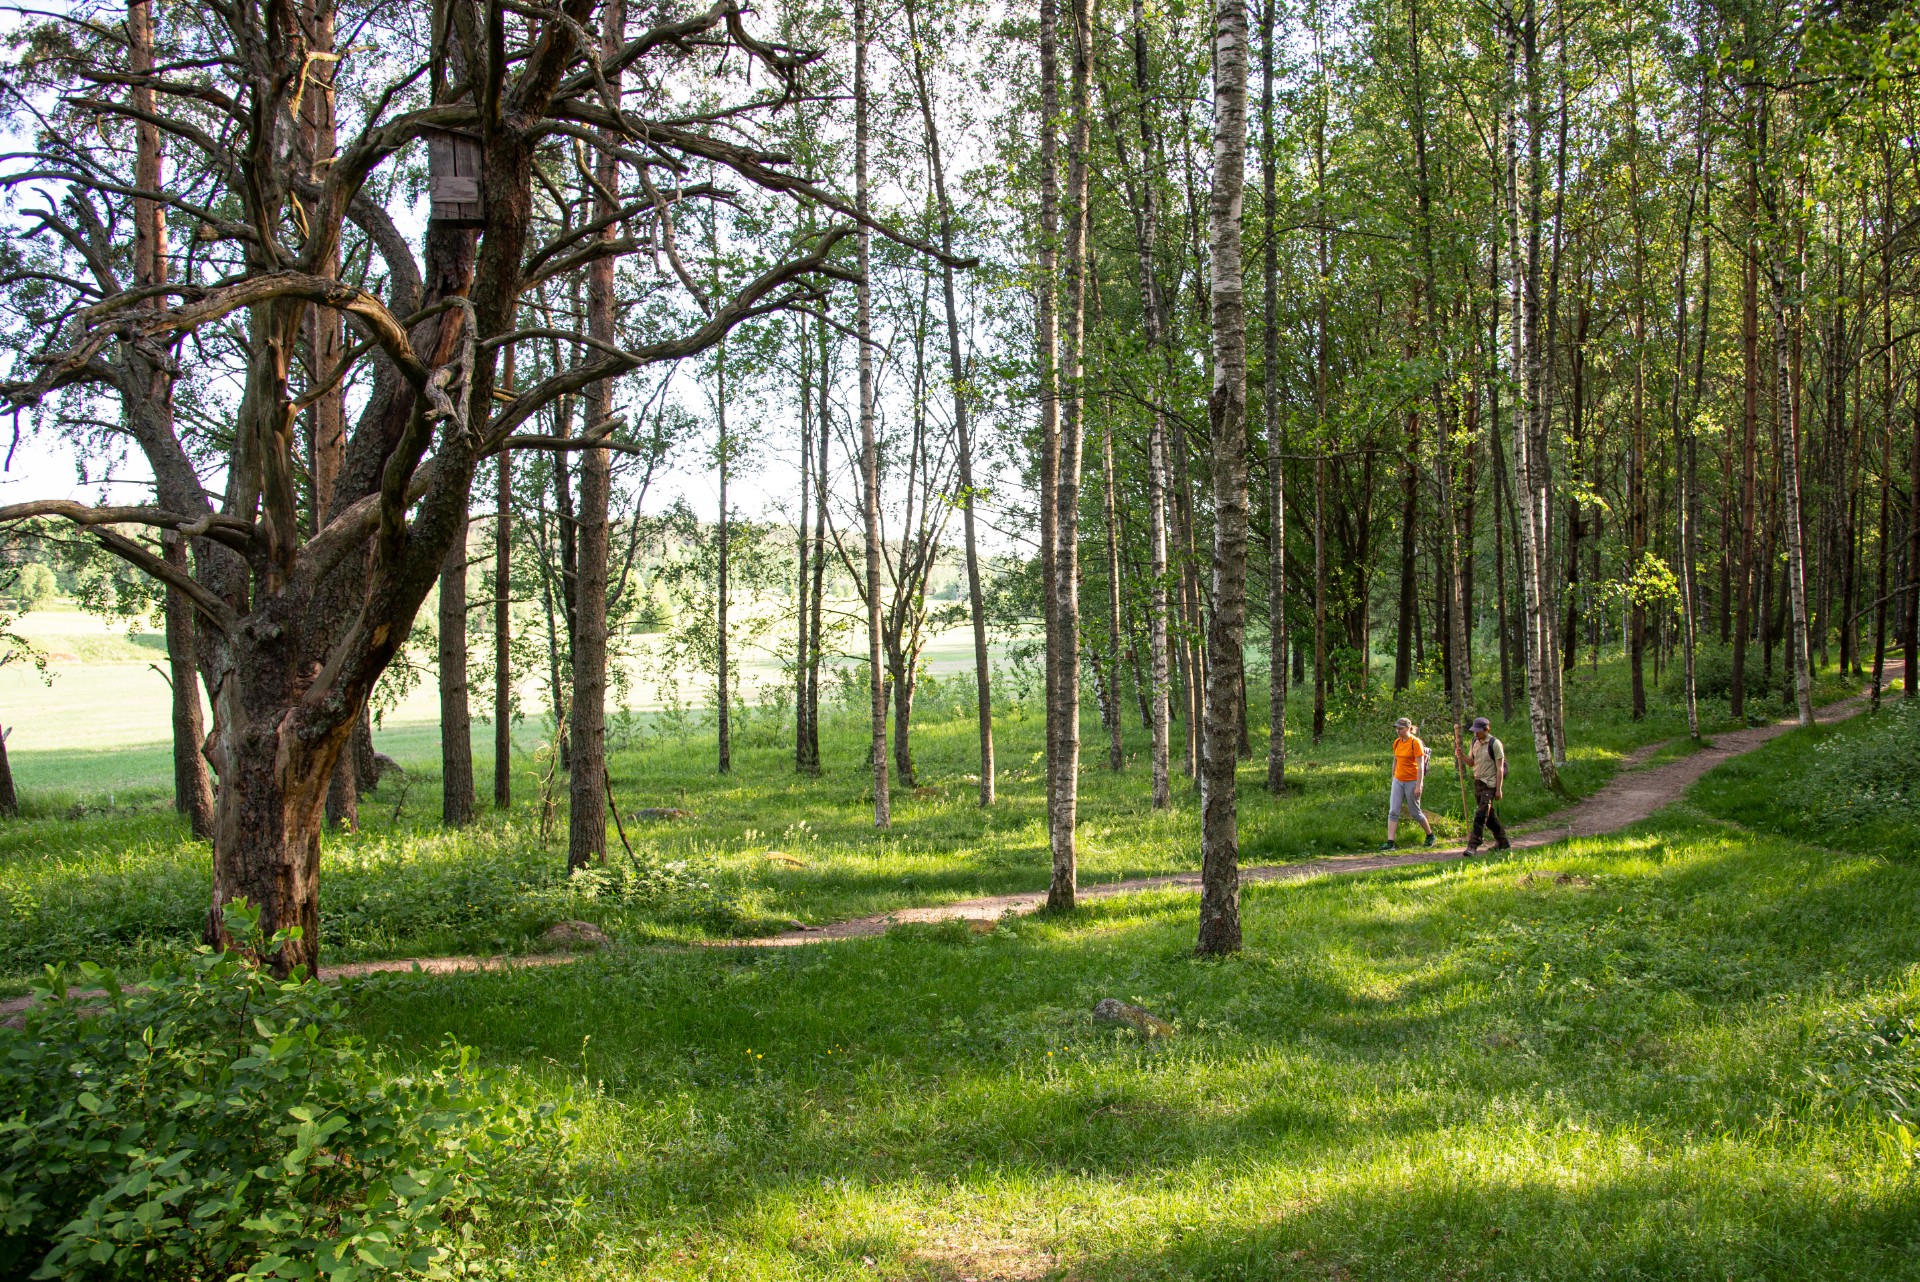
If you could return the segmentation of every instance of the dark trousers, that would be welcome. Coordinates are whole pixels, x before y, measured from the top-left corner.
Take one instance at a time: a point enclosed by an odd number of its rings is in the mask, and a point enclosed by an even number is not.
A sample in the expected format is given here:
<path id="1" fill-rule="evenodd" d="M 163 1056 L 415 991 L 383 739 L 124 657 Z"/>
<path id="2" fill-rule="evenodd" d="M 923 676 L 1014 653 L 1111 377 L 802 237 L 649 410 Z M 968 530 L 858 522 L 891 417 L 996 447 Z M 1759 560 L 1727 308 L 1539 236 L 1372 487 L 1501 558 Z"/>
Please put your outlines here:
<path id="1" fill-rule="evenodd" d="M 1478 847 L 1481 843 L 1484 830 L 1490 828 L 1497 842 L 1502 845 L 1507 845 L 1508 836 L 1496 812 L 1496 787 L 1475 779 L 1474 784 L 1476 808 L 1468 846 Z"/>

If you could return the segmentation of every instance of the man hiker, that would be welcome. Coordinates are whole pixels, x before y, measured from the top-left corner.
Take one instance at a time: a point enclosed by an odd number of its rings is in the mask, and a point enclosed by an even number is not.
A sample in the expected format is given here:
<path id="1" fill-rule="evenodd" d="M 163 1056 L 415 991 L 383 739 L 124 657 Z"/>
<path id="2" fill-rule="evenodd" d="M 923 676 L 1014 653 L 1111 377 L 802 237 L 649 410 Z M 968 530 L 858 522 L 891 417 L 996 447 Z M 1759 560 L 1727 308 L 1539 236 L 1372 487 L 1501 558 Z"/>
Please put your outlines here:
<path id="1" fill-rule="evenodd" d="M 1485 716 L 1473 719 L 1470 729 L 1474 738 L 1467 752 L 1468 767 L 1472 775 L 1476 802 L 1476 810 L 1466 851 L 1467 856 L 1475 854 L 1481 842 L 1484 830 L 1490 827 L 1495 838 L 1497 850 L 1509 850 L 1511 844 L 1496 811 L 1496 803 L 1502 798 L 1507 765 L 1504 744 L 1491 734 L 1490 722 Z"/>
<path id="2" fill-rule="evenodd" d="M 1394 764 L 1388 816 L 1388 838 L 1381 848 L 1385 850 L 1395 849 L 1400 817 L 1407 810 L 1425 832 L 1424 845 L 1431 846 L 1436 842 L 1432 827 L 1421 807 L 1420 799 L 1430 754 L 1425 744 L 1418 738 L 1414 724 L 1403 716 L 1394 723 L 1397 737 L 1393 747 Z"/>

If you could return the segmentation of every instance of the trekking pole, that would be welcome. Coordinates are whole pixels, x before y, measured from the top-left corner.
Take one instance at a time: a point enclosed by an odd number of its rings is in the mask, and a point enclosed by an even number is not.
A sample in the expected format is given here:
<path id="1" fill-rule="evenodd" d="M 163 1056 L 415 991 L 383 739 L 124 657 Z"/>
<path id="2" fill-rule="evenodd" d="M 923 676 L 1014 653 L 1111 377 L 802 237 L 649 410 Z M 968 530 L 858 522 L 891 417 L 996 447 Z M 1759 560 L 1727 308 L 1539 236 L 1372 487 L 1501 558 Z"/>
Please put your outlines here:
<path id="1" fill-rule="evenodd" d="M 1456 771 L 1456 777 L 1459 785 L 1463 822 L 1471 824 L 1471 814 L 1469 807 L 1465 765 L 1465 759 L 1461 749 L 1461 725 L 1457 717 L 1453 727 L 1453 749 Z"/>

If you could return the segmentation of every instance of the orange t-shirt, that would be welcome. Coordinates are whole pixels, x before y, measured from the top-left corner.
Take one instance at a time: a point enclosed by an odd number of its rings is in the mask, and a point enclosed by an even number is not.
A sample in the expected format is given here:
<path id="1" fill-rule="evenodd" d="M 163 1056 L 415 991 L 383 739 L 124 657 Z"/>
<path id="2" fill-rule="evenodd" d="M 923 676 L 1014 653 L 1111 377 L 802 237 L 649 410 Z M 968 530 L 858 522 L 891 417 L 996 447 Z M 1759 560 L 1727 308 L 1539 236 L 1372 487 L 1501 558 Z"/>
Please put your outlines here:
<path id="1" fill-rule="evenodd" d="M 1394 762 L 1394 779 L 1404 782 L 1417 781 L 1420 777 L 1420 764 L 1428 749 L 1417 736 L 1409 736 L 1404 739 L 1396 739 L 1393 746 Z"/>

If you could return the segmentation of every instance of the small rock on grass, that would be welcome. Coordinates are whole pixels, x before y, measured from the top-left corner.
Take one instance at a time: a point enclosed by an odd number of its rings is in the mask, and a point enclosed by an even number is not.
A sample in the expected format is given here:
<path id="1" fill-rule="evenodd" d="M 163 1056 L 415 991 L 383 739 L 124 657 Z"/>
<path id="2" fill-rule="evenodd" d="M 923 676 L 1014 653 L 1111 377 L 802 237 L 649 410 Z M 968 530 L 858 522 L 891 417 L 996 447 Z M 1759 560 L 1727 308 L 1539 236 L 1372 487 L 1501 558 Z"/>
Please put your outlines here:
<path id="1" fill-rule="evenodd" d="M 1175 1030 L 1171 1024 L 1141 1007 L 1122 1002 L 1114 998 L 1100 999 L 1093 1009 L 1093 1016 L 1096 1023 L 1132 1026 L 1145 1038 L 1171 1037 Z"/>
<path id="2" fill-rule="evenodd" d="M 600 927 L 593 923 L 575 920 L 557 922 L 542 935 L 543 942 L 549 946 L 569 949 L 584 948 L 597 948 L 610 942 L 609 937 Z"/>
<path id="3" fill-rule="evenodd" d="M 631 817 L 637 821 L 669 821 L 694 819 L 698 816 L 692 811 L 675 807 L 650 807 L 635 811 Z"/>

